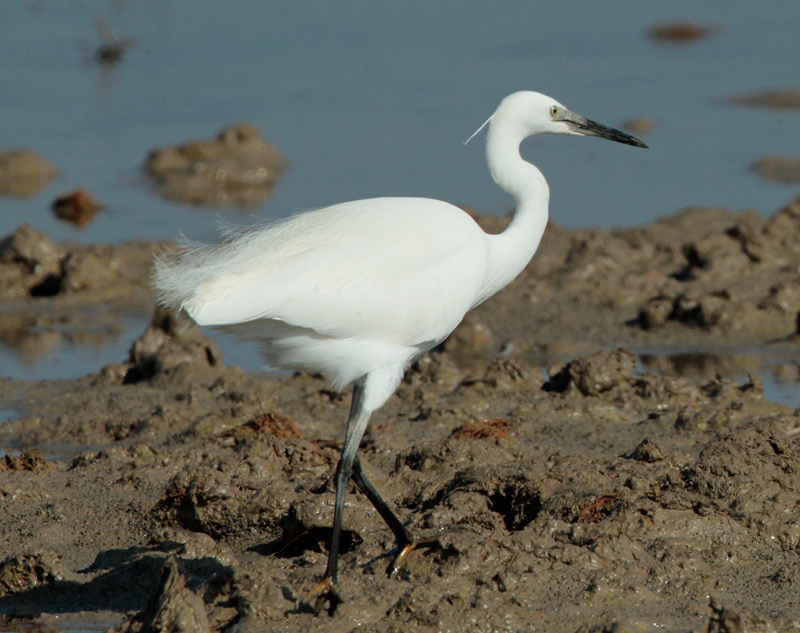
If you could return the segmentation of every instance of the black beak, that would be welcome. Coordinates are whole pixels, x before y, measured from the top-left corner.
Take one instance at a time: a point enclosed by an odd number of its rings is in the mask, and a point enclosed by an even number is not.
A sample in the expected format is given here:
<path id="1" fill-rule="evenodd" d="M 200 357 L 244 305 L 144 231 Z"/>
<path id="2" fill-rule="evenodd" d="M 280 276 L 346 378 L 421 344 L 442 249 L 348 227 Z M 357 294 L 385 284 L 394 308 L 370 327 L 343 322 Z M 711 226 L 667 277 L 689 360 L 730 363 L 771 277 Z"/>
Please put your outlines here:
<path id="1" fill-rule="evenodd" d="M 572 130 L 579 134 L 589 136 L 594 136 L 607 139 L 613 141 L 638 147 L 649 148 L 646 144 L 640 140 L 619 130 L 595 122 L 573 113 L 570 113 L 564 120 Z"/>

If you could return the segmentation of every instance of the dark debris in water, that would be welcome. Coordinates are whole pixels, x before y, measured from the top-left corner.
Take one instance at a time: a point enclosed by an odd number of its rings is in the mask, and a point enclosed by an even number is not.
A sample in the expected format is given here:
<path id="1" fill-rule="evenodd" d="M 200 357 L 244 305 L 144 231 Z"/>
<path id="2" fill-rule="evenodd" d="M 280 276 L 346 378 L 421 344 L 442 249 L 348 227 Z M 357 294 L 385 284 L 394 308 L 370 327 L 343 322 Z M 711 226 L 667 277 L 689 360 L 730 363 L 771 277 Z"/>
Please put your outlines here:
<path id="1" fill-rule="evenodd" d="M 680 21 L 676 22 L 666 23 L 655 25 L 649 29 L 648 36 L 654 41 L 662 43 L 679 44 L 688 44 L 707 38 L 720 29 L 715 26 L 705 25 L 688 21 Z"/>
<path id="2" fill-rule="evenodd" d="M 52 210 L 55 216 L 62 220 L 70 223 L 79 228 L 83 228 L 89 224 L 103 207 L 103 205 L 96 201 L 88 192 L 83 189 L 78 189 L 74 191 L 60 196 L 55 199 L 51 205 Z"/>

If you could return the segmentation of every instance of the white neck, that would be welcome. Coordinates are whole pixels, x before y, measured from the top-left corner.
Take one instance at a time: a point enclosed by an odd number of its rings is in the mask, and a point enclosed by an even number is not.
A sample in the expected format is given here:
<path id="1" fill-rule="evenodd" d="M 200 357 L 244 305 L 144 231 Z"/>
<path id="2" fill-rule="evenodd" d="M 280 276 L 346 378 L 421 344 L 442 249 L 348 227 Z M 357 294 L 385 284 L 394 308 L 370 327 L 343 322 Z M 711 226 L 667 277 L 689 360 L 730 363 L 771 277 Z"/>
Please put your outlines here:
<path id="1" fill-rule="evenodd" d="M 476 304 L 488 298 L 510 283 L 526 266 L 534 254 L 540 242 L 548 220 L 549 188 L 543 174 L 534 166 L 521 158 L 518 145 L 530 134 L 516 125 L 496 125 L 497 121 L 493 120 L 489 127 L 486 152 L 489 169 L 496 183 L 515 198 L 516 210 L 508 227 L 500 234 L 487 236 L 489 255 L 489 270 L 485 286 Z"/>

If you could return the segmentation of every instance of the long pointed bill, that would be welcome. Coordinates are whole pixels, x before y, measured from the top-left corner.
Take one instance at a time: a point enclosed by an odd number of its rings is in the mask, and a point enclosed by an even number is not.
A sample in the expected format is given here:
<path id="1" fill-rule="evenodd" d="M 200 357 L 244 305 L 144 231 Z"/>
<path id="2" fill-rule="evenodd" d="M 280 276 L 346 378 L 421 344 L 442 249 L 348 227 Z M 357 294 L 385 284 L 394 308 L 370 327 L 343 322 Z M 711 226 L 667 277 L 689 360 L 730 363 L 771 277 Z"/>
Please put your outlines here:
<path id="1" fill-rule="evenodd" d="M 570 112 L 563 120 L 567 123 L 571 130 L 577 134 L 589 136 L 594 136 L 637 147 L 648 148 L 646 144 L 640 140 L 619 130 L 592 121 L 574 113 Z"/>

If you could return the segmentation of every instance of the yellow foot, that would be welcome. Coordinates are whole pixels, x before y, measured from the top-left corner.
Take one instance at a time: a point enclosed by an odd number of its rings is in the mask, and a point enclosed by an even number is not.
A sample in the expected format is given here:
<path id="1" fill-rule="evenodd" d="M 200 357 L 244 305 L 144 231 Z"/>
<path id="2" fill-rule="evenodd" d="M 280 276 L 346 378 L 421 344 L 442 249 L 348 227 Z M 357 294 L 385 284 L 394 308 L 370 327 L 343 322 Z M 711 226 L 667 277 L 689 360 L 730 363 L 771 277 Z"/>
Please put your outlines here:
<path id="1" fill-rule="evenodd" d="M 338 605 L 343 602 L 340 596 L 337 582 L 330 577 L 325 577 L 306 595 L 302 602 L 304 604 L 312 607 L 316 615 L 319 615 L 324 608 L 331 617 L 333 615 Z"/>
<path id="2" fill-rule="evenodd" d="M 404 564 L 407 557 L 417 546 L 420 543 L 416 539 L 410 543 L 406 544 L 401 547 L 399 552 L 392 562 L 388 575 L 392 577 L 397 574 L 399 570 Z"/>
<path id="3" fill-rule="evenodd" d="M 391 577 L 395 575 L 404 564 L 409 554 L 419 546 L 427 546 L 439 543 L 439 538 L 444 535 L 453 533 L 470 531 L 469 526 L 457 525 L 447 525 L 422 535 L 415 535 L 410 542 L 400 545 L 400 550 L 390 567 L 388 575 Z"/>

